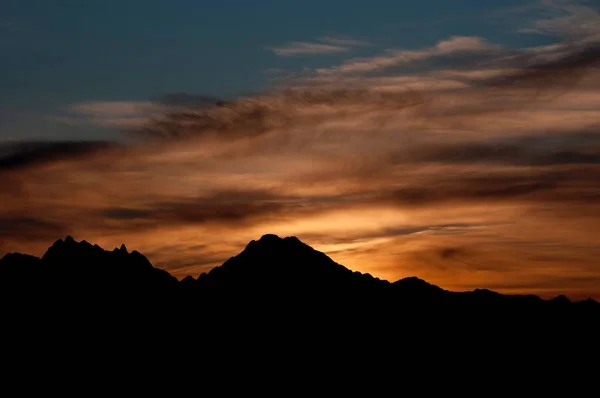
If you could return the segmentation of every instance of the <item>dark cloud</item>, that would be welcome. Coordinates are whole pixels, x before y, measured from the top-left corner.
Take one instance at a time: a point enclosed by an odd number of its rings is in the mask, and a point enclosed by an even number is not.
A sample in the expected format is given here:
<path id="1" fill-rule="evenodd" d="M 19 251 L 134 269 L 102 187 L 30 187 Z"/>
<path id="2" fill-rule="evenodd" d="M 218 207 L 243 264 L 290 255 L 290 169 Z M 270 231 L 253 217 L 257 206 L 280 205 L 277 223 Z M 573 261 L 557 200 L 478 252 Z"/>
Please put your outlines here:
<path id="1" fill-rule="evenodd" d="M 223 223 L 241 223 L 249 219 L 259 217 L 267 217 L 271 215 L 280 214 L 286 207 L 286 200 L 271 193 L 264 191 L 251 190 L 247 191 L 241 190 L 237 191 L 223 191 L 192 199 L 183 199 L 154 202 L 138 208 L 124 207 L 109 208 L 102 210 L 100 217 L 125 221 L 131 221 L 131 225 L 135 225 L 136 221 L 142 225 L 163 224 L 198 224 L 214 222 Z"/>
<path id="2" fill-rule="evenodd" d="M 146 219 L 150 218 L 154 215 L 151 210 L 145 210 L 129 208 L 119 207 L 115 207 L 113 208 L 109 208 L 102 211 L 102 216 L 109 219 L 126 220 Z"/>
<path id="3" fill-rule="evenodd" d="M 92 155 L 99 152 L 115 148 L 118 144 L 106 141 L 41 141 L 37 142 L 25 141 L 23 142 L 5 143 L 0 145 L 0 171 L 5 171 L 21 169 L 29 167 L 41 165 L 55 161 L 79 158 Z"/>
<path id="4" fill-rule="evenodd" d="M 443 183 L 423 184 L 427 187 L 409 187 L 396 189 L 390 193 L 392 201 L 400 205 L 419 206 L 430 206 L 447 202 L 459 202 L 466 203 L 475 201 L 488 201 L 493 200 L 497 201 L 522 197 L 542 191 L 548 191 L 554 187 L 553 183 L 518 178 L 502 177 L 477 177 L 475 178 L 465 178 L 461 181 L 457 181 L 453 184 Z"/>
<path id="5" fill-rule="evenodd" d="M 68 233 L 68 229 L 65 225 L 33 216 L 14 216 L 0 215 L 0 238 L 12 238 L 18 235 L 21 239 L 34 240 L 49 240 L 60 236 L 64 236 Z"/>
<path id="6" fill-rule="evenodd" d="M 447 248 L 442 248 L 438 250 L 439 257 L 444 260 L 453 258 L 462 257 L 468 255 L 468 251 L 462 248 L 452 247 L 445 247 Z"/>
<path id="7" fill-rule="evenodd" d="M 467 242 L 461 243 L 463 246 L 440 246 L 434 241 L 433 247 L 423 250 L 414 251 L 409 255 L 421 263 L 426 263 L 428 268 L 442 270 L 446 272 L 461 271 L 465 270 L 474 271 L 498 271 L 497 265 L 481 252 L 471 244 Z M 508 266 L 503 269 L 508 270 Z"/>
<path id="8" fill-rule="evenodd" d="M 526 87 L 540 89 L 551 87 L 571 87 L 592 68 L 600 66 L 600 43 L 594 42 L 584 45 L 564 42 L 554 52 L 542 53 L 548 59 L 540 61 L 535 59 L 540 57 L 540 53 L 525 52 L 511 61 L 526 64 L 515 72 L 481 82 L 480 85 L 486 87 Z"/>
<path id="9" fill-rule="evenodd" d="M 585 205 L 596 205 L 600 197 L 600 167 L 580 167 L 562 170 L 505 171 L 484 173 L 473 175 L 456 173 L 451 175 L 440 176 L 435 179 L 421 179 L 410 186 L 394 188 L 374 194 L 383 202 L 388 202 L 402 206 L 417 207 L 422 207 L 453 203 L 458 204 L 495 202 L 532 203 L 552 202 L 557 203 Z"/>
<path id="10" fill-rule="evenodd" d="M 407 258 L 412 259 L 414 263 L 420 266 L 427 266 L 426 271 L 442 272 L 451 275 L 456 275 L 466 271 L 471 272 L 481 271 L 486 272 L 496 272 L 500 271 L 513 272 L 514 270 L 510 265 L 500 264 L 487 252 L 479 246 L 471 242 L 467 241 L 459 242 L 458 245 L 445 245 L 442 243 L 434 241 L 430 241 L 431 243 L 427 248 L 412 250 L 405 252 L 401 258 Z"/>
<path id="11" fill-rule="evenodd" d="M 215 138 L 228 139 L 265 134 L 269 127 L 268 110 L 263 104 L 243 104 L 235 103 L 232 105 L 208 107 L 204 106 L 165 108 L 163 112 L 152 118 L 141 128 L 129 131 L 135 135 L 143 138 L 156 139 L 173 139 L 189 137 L 199 137 L 214 134 Z"/>
<path id="12" fill-rule="evenodd" d="M 224 225 L 234 225 L 249 222 L 262 222 L 317 214 L 331 210 L 335 210 L 388 205 L 404 208 L 421 208 L 454 205 L 493 203 L 512 203 L 531 204 L 548 203 L 571 206 L 588 206 L 586 212 L 591 213 L 589 206 L 596 206 L 600 198 L 600 167 L 575 167 L 568 169 L 501 170 L 493 172 L 467 173 L 457 173 L 413 179 L 407 178 L 403 186 L 394 186 L 390 180 L 384 180 L 374 188 L 370 182 L 359 191 L 326 195 L 308 194 L 300 196 L 283 194 L 275 191 L 253 190 L 222 191 L 194 198 L 182 198 L 165 201 L 149 201 L 134 207 L 130 206 L 105 208 L 95 216 L 103 220 L 119 220 L 125 229 L 134 229 L 173 225 L 216 223 Z M 373 234 L 363 231 L 353 239 L 365 239 L 409 235 L 422 232 L 449 235 L 456 235 L 477 224 L 455 223 L 416 226 L 384 229 Z M 351 239 L 350 234 L 343 239 Z"/>
<path id="13" fill-rule="evenodd" d="M 223 106 L 227 102 L 217 97 L 201 95 L 179 92 L 181 93 L 170 93 L 154 99 L 154 102 L 158 104 L 170 107 L 204 107 L 208 108 L 216 106 Z"/>
<path id="14" fill-rule="evenodd" d="M 593 165 L 600 164 L 600 129 L 578 133 L 571 132 L 560 134 L 550 134 L 509 137 L 491 138 L 484 141 L 471 141 L 467 142 L 453 141 L 446 143 L 437 143 L 414 148 L 410 152 L 404 151 L 390 155 L 393 163 L 399 164 L 403 163 L 412 164 L 419 162 L 431 162 L 443 164 L 478 164 L 482 163 L 521 166 L 547 166 L 588 164 Z"/>
<path id="15" fill-rule="evenodd" d="M 173 101 L 177 106 L 168 105 L 161 108 L 139 129 L 130 130 L 130 133 L 142 138 L 159 139 L 179 139 L 189 137 L 209 137 L 228 140 L 261 136 L 277 128 L 280 135 L 285 133 L 285 128 L 309 124 L 313 124 L 330 119 L 332 114 L 301 114 L 308 107 L 326 106 L 365 105 L 375 108 L 400 109 L 426 103 L 426 98 L 414 92 L 392 93 L 375 93 L 370 90 L 345 88 L 307 87 L 303 89 L 286 89 L 238 99 L 230 102 L 209 100 L 197 102 L 191 100 Z M 349 110 L 338 109 L 338 115 L 342 115 Z"/>

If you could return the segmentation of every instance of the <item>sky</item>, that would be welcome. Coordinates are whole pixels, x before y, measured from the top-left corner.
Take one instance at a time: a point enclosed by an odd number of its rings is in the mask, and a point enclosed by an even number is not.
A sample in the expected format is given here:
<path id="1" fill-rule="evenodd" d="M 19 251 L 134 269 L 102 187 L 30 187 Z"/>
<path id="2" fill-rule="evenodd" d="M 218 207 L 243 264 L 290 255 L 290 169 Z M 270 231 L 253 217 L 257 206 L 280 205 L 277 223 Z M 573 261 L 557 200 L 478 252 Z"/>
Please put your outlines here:
<path id="1" fill-rule="evenodd" d="M 249 241 L 267 233 L 295 236 L 350 268 L 390 280 L 415 275 L 449 290 L 493 289 L 501 292 L 600 298 L 600 141 L 600 73 L 600 7 L 590 1 L 333 1 L 231 1 L 211 2 L 184 0 L 60 1 L 8 0 L 0 3 L 0 206 L 0 256 L 13 250 L 41 255 L 53 241 L 68 234 L 110 248 L 126 244 L 176 276 L 199 275 L 241 251 Z"/>

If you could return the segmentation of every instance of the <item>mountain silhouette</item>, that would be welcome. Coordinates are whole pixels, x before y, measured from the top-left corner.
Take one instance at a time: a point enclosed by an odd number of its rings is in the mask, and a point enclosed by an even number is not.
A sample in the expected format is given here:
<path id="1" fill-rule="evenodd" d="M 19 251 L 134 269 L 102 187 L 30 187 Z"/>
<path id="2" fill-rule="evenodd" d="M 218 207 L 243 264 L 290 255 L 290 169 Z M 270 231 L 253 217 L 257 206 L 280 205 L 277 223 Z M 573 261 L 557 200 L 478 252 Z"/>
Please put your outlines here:
<path id="1" fill-rule="evenodd" d="M 106 251 L 97 245 L 93 245 L 85 241 L 77 242 L 70 236 L 63 240 L 57 240 L 45 253 L 41 258 L 17 253 L 8 254 L 0 260 L 0 286 L 4 289 L 25 289 L 33 287 L 41 290 L 70 291 L 80 290 L 90 293 L 100 294 L 109 290 L 113 293 L 130 291 L 145 290 L 154 292 L 176 287 L 178 281 L 166 271 L 153 267 L 146 257 L 136 251 L 129 253 L 124 245 L 112 251 Z"/>
<path id="2" fill-rule="evenodd" d="M 79 353 L 76 364 L 93 363 L 107 353 L 117 359 L 135 347 L 138 361 L 154 363 L 164 354 L 228 370 L 234 361 L 241 361 L 250 372 L 266 359 L 272 369 L 292 369 L 307 360 L 327 374 L 331 369 L 352 366 L 359 361 L 364 366 L 387 364 L 390 359 L 398 366 L 416 366 L 422 370 L 440 364 L 447 367 L 443 357 L 456 358 L 468 355 L 475 369 L 487 358 L 491 366 L 502 355 L 511 359 L 546 351 L 551 343 L 553 357 L 589 350 L 597 339 L 597 321 L 600 317 L 600 304 L 592 299 L 574 302 L 563 296 L 548 300 L 531 295 L 506 295 L 484 289 L 467 292 L 451 292 L 413 276 L 392 282 L 349 270 L 296 238 L 266 235 L 248 244 L 242 252 L 197 278 L 189 276 L 180 281 L 163 270 L 156 268 L 138 251 L 129 252 L 125 246 L 110 251 L 84 241 L 78 242 L 69 236 L 56 242 L 40 257 L 17 253 L 6 254 L 0 261 L 0 317 L 3 327 L 4 353 L 13 350 L 17 359 L 25 346 L 39 354 L 51 347 L 53 352 L 48 358 L 62 358 L 66 351 Z M 163 363 L 180 364 L 172 358 Z"/>
<path id="3" fill-rule="evenodd" d="M 262 236 L 258 241 L 252 240 L 241 253 L 231 258 L 221 265 L 200 276 L 197 281 L 198 286 L 216 288 L 215 287 L 245 289 L 250 288 L 295 290 L 304 289 L 329 289 L 352 288 L 367 289 L 389 285 L 389 282 L 374 278 L 370 275 L 352 271 L 334 261 L 323 253 L 316 250 L 305 244 L 295 237 L 281 238 L 275 235 L 269 234 Z"/>
<path id="4" fill-rule="evenodd" d="M 288 300 L 292 297 L 302 298 L 319 296 L 323 305 L 323 298 L 342 300 L 348 303 L 358 299 L 378 300 L 377 308 L 402 308 L 408 311 L 419 311 L 423 309 L 498 310 L 521 312 L 528 311 L 544 312 L 548 311 L 599 312 L 600 304 L 591 299 L 573 303 L 563 295 L 547 301 L 533 295 L 506 295 L 480 288 L 470 292 L 451 292 L 415 277 L 408 277 L 392 283 L 363 273 L 352 271 L 294 237 L 281 237 L 268 233 L 259 239 L 250 241 L 242 252 L 197 278 L 189 276 L 179 281 L 166 271 L 154 267 L 146 257 L 136 251 L 129 252 L 125 246 L 109 251 L 85 241 L 77 242 L 71 236 L 55 241 L 41 258 L 19 253 L 9 253 L 0 260 L 0 287 L 3 291 L 30 296 L 44 294 L 45 298 L 76 294 L 80 297 L 135 297 L 148 299 L 157 297 L 189 301 L 210 295 L 220 297 L 243 292 L 247 300 L 270 292 Z"/>

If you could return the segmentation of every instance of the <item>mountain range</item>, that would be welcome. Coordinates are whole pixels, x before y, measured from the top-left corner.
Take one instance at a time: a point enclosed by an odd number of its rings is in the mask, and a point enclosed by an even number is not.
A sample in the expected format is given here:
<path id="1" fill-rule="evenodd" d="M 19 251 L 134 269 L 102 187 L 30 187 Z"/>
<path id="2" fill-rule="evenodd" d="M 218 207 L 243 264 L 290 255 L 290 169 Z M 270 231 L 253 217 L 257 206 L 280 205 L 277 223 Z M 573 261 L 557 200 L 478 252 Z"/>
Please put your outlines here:
<path id="1" fill-rule="evenodd" d="M 524 375 L 531 371 L 530 361 L 541 358 L 592 355 L 590 349 L 596 346 L 600 304 L 591 299 L 575 302 L 561 295 L 548 301 L 533 295 L 507 295 L 483 289 L 466 292 L 451 292 L 413 276 L 392 282 L 350 270 L 296 238 L 266 235 L 248 244 L 242 252 L 197 278 L 189 276 L 180 280 L 153 265 L 140 252 L 127 250 L 125 246 L 109 251 L 85 241 L 77 242 L 70 236 L 56 241 L 41 258 L 19 253 L 6 254 L 0 261 L 0 320 L 2 327 L 3 355 L 10 352 L 15 363 L 33 358 L 47 358 L 46 368 L 55 368 L 68 353 L 72 366 L 99 366 L 105 360 L 114 365 L 136 365 L 174 366 L 178 372 L 190 361 L 203 369 L 223 370 L 228 376 L 235 364 L 245 373 L 260 370 L 266 360 L 267 368 L 279 373 L 309 364 L 324 374 L 361 365 L 366 369 L 376 364 L 391 371 L 407 368 L 429 372 L 431 366 L 446 369 L 457 359 L 482 372 L 504 367 L 499 358 L 505 358 L 514 372 L 516 359 L 521 357 Z M 115 359 L 129 357 L 133 362 L 120 363 Z"/>
<path id="2" fill-rule="evenodd" d="M 384 303 L 409 310 L 426 308 L 430 309 L 451 308 L 460 310 L 479 308 L 518 311 L 541 311 L 600 312 L 600 304 L 592 299 L 574 302 L 562 295 L 549 301 L 533 295 L 506 295 L 484 289 L 467 292 L 451 292 L 415 277 L 409 277 L 393 282 L 379 279 L 368 274 L 352 271 L 294 237 L 282 237 L 268 234 L 249 243 L 242 252 L 197 278 L 188 276 L 180 281 L 166 271 L 154 267 L 147 258 L 137 251 L 129 252 L 125 246 L 109 251 L 85 241 L 77 242 L 70 236 L 56 241 L 41 258 L 19 253 L 6 254 L 0 261 L 0 287 L 3 292 L 32 296 L 43 294 L 45 298 L 77 294 L 78 298 L 103 297 L 160 297 L 164 299 L 185 298 L 187 303 L 200 296 L 244 294 L 246 300 L 276 293 L 279 300 L 301 297 L 305 300 L 318 297 L 321 303 L 334 297 L 340 300 L 378 300 L 380 306 Z"/>

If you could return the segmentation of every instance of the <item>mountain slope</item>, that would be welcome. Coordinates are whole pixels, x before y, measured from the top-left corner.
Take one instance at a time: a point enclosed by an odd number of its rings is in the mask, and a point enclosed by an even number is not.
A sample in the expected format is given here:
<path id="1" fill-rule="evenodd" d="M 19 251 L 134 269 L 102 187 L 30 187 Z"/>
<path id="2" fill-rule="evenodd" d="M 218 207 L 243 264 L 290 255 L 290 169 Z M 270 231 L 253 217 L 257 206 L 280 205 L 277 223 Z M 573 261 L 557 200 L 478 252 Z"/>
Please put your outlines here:
<path id="1" fill-rule="evenodd" d="M 224 264 L 199 277 L 198 281 L 200 286 L 213 287 L 284 289 L 318 289 L 345 288 L 363 288 L 368 289 L 388 286 L 389 282 L 374 278 L 370 275 L 352 271 L 335 262 L 323 253 L 315 250 L 295 237 L 282 238 L 270 234 L 262 236 L 258 241 L 252 240 L 240 254 L 227 260 Z"/>

